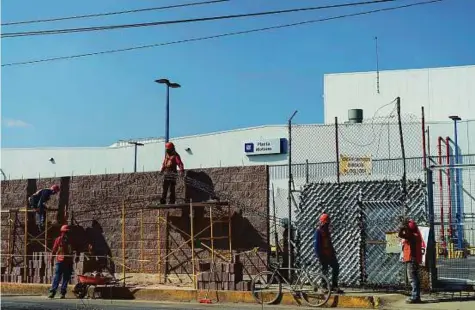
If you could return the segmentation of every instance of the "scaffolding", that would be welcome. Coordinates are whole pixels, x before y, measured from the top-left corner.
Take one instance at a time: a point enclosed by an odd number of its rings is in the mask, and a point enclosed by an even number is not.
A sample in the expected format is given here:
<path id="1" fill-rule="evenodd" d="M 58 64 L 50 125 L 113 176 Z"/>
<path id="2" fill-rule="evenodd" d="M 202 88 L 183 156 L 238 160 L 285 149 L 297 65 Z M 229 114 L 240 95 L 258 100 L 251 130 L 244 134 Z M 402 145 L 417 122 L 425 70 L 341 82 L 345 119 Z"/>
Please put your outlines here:
<path id="1" fill-rule="evenodd" d="M 178 266 L 191 261 L 191 276 L 193 288 L 197 288 L 198 265 L 204 261 L 197 254 L 197 245 L 209 255 L 208 261 L 213 264 L 218 259 L 229 263 L 233 263 L 232 224 L 233 211 L 229 203 L 221 201 L 193 202 L 191 199 L 188 203 L 176 204 L 151 204 L 140 207 L 129 208 L 127 200 L 123 200 L 119 210 L 113 212 L 121 214 L 121 250 L 115 248 L 117 257 L 93 255 L 90 256 L 108 259 L 121 269 L 124 287 L 126 283 L 127 273 L 141 273 L 150 274 L 154 272 L 143 267 L 145 262 L 152 262 L 156 267 L 156 273 L 160 283 L 172 283 L 170 258 L 176 254 L 188 245 L 191 249 L 191 259 L 182 259 Z M 9 233 L 7 245 L 8 257 L 8 272 L 11 273 L 13 257 L 23 256 L 24 276 L 26 281 L 28 272 L 29 244 L 37 244 L 44 249 L 44 253 L 50 253 L 51 229 L 59 225 L 51 225 L 46 221 L 45 230 L 37 235 L 32 234 L 29 229 L 29 215 L 36 210 L 26 209 L 2 210 L 2 213 L 8 213 Z M 138 260 L 127 256 L 128 240 L 131 233 L 127 223 L 127 211 L 133 211 L 133 220 L 138 222 L 138 232 L 141 236 L 133 236 L 133 242 L 138 242 Z M 179 228 L 171 222 L 169 213 L 175 210 L 182 210 L 182 217 L 189 217 L 189 226 Z M 12 246 L 15 238 L 15 231 L 23 224 L 24 239 L 22 253 L 15 254 Z M 179 233 L 184 240 L 174 247 L 170 246 L 171 232 Z M 79 225 L 92 219 L 75 218 L 75 213 L 71 211 L 70 223 Z M 148 240 L 158 245 L 152 257 L 147 257 L 146 252 L 150 253 L 153 249 L 145 247 Z M 156 236 L 150 239 L 145 236 L 151 236 L 152 229 L 146 225 L 156 226 Z M 21 223 L 19 219 L 20 214 L 24 214 L 25 222 Z M 221 235 L 216 229 L 218 224 L 221 224 Z M 218 249 L 216 246 L 218 239 L 222 246 Z M 197 210 L 201 210 L 200 218 L 197 217 Z M 152 212 L 154 216 L 149 216 L 146 212 Z M 58 210 L 49 208 L 47 212 Z M 134 265 L 138 266 L 138 268 L 131 267 Z"/>
<path id="2" fill-rule="evenodd" d="M 54 224 L 48 225 L 48 211 L 58 211 L 58 209 L 48 208 L 45 212 L 45 225 L 44 230 L 35 235 L 30 233 L 29 226 L 29 214 L 35 214 L 36 210 L 28 208 L 19 208 L 21 209 L 1 210 L 2 214 L 8 213 L 8 228 L 7 251 L 6 255 L 2 253 L 2 256 L 7 256 L 7 273 L 11 273 L 13 267 L 13 259 L 17 256 L 21 256 L 23 259 L 23 276 L 26 282 L 28 271 L 28 259 L 32 256 L 28 254 L 29 245 L 38 244 L 43 248 L 45 254 L 52 251 L 48 246 L 50 240 L 52 240 L 50 230 L 56 227 L 60 224 Z M 22 226 L 19 218 L 19 214 L 23 215 L 23 245 L 22 254 L 15 254 L 15 237 L 17 230 L 16 228 Z"/>

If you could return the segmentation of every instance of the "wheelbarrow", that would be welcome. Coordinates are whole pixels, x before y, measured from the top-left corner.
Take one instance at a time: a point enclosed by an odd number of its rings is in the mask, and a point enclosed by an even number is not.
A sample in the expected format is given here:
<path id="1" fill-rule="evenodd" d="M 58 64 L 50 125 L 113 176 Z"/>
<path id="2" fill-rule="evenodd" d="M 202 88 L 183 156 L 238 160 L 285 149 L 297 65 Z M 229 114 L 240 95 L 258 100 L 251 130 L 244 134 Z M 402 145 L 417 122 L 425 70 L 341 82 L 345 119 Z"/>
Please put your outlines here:
<path id="1" fill-rule="evenodd" d="M 96 297 L 96 290 L 97 286 L 101 286 L 110 287 L 116 286 L 124 279 L 117 279 L 113 277 L 94 276 L 78 275 L 78 282 L 75 286 L 73 290 L 74 295 L 79 299 L 83 299 L 88 294 L 88 290 L 91 286 L 94 287 L 94 291 L 92 297 L 94 300 Z"/>

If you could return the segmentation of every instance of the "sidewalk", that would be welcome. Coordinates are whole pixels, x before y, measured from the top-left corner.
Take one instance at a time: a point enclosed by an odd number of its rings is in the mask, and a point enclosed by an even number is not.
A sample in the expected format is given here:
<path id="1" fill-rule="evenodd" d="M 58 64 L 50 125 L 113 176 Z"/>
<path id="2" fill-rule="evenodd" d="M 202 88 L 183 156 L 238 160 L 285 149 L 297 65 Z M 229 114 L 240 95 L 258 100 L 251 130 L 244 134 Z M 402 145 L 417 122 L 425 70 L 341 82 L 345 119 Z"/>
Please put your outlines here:
<path id="1" fill-rule="evenodd" d="M 426 295 L 422 297 L 424 303 L 415 305 L 409 305 L 405 303 L 407 297 L 401 294 L 395 293 L 381 293 L 368 291 L 354 290 L 348 290 L 342 295 L 332 296 L 325 307 L 340 308 L 367 309 L 389 309 L 393 310 L 406 309 L 475 310 L 475 294 L 460 296 L 459 294 L 440 294 Z M 114 287 L 112 288 L 98 288 L 104 299 L 114 299 L 169 302 L 188 303 L 195 303 L 201 298 L 206 297 L 206 291 L 199 291 L 188 289 L 175 289 L 170 287 L 156 288 Z M 257 305 L 256 301 L 252 297 L 251 292 L 239 291 L 210 291 L 209 297 L 213 302 L 214 306 L 221 304 L 238 304 Z M 13 295 L 46 296 L 50 285 L 40 284 L 29 284 L 1 283 L 1 295 Z M 277 306 L 300 306 L 299 302 L 291 294 L 284 294 L 281 303 Z M 74 287 L 70 285 L 67 298 L 75 298 L 71 290 Z M 269 309 L 277 307 L 272 305 L 264 305 L 263 307 Z M 472 296 L 473 300 L 467 300 L 468 296 Z"/>
<path id="2" fill-rule="evenodd" d="M 205 297 L 207 292 L 187 289 L 159 288 L 112 287 L 114 288 L 98 288 L 104 298 L 111 299 L 120 299 L 171 302 L 196 302 L 200 299 Z M 332 296 L 328 302 L 326 307 L 343 308 L 370 309 L 375 309 L 379 308 L 382 296 L 388 295 L 375 296 L 375 294 L 366 293 L 346 293 L 348 294 Z M 42 284 L 29 284 L 1 283 L 1 295 L 18 295 L 41 296 L 46 296 L 50 285 Z M 246 304 L 257 304 L 249 291 L 210 291 L 208 298 L 215 302 L 233 304 L 239 303 Z M 285 293 L 279 305 L 289 305 L 298 306 L 301 304 L 291 294 Z M 69 285 L 68 297 L 74 296 L 71 291 L 73 286 Z M 265 308 L 274 307 L 271 305 L 264 305 Z"/>

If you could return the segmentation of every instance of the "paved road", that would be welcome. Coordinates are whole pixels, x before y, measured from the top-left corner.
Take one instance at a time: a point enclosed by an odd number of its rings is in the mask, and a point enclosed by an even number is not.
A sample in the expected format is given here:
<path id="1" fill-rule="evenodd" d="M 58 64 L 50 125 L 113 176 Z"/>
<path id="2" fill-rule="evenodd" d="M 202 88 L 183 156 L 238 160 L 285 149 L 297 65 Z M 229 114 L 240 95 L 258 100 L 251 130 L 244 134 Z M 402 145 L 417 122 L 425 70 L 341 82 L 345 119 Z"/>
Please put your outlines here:
<path id="1" fill-rule="evenodd" d="M 443 279 L 464 280 L 469 280 L 475 282 L 475 257 L 472 256 L 465 259 L 438 259 L 437 262 L 438 276 Z"/>
<path id="2" fill-rule="evenodd" d="M 86 300 L 82 301 L 77 299 L 66 299 L 62 300 L 58 299 L 50 300 L 45 297 L 13 296 L 1 296 L 1 309 L 10 310 L 44 310 L 48 309 L 55 310 L 109 310 L 116 309 L 123 310 L 127 309 L 148 310 L 154 310 L 158 309 L 165 310 L 172 310 L 193 309 L 197 310 L 212 309 L 246 310 L 269 309 L 285 309 L 292 310 L 297 309 L 301 310 L 309 308 L 303 307 L 277 306 L 273 305 L 268 306 L 240 304 L 213 304 L 209 305 L 186 303 L 165 303 L 137 301 L 99 300 Z"/>

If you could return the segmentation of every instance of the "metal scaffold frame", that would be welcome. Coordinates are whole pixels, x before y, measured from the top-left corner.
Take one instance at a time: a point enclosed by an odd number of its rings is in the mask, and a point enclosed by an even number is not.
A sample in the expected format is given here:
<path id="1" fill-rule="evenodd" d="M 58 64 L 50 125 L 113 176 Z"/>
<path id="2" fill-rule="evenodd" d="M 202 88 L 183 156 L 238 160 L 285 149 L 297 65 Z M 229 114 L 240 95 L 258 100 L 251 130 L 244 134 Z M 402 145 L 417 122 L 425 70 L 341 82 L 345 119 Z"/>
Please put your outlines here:
<path id="1" fill-rule="evenodd" d="M 197 257 L 195 244 L 199 240 L 202 248 L 210 252 L 210 263 L 214 264 L 217 258 L 229 263 L 233 262 L 232 225 L 232 218 L 233 212 L 229 203 L 220 201 L 194 202 L 190 199 L 189 203 L 166 205 L 148 205 L 138 209 L 135 216 L 139 221 L 139 231 L 140 235 L 139 244 L 139 273 L 148 273 L 144 268 L 144 262 L 149 262 L 145 256 L 145 242 L 152 239 L 146 239 L 144 235 L 146 225 L 152 223 L 144 222 L 145 218 L 151 219 L 144 215 L 145 211 L 151 211 L 156 210 L 157 244 L 157 272 L 161 283 L 166 283 L 170 280 L 168 272 L 169 263 L 168 259 L 189 243 L 191 250 L 192 280 L 193 287 L 197 288 L 197 278 L 198 274 L 197 267 L 201 259 Z M 55 226 L 49 224 L 47 219 L 45 225 L 45 231 L 35 236 L 29 232 L 29 215 L 36 210 L 26 209 L 1 210 L 2 213 L 9 213 L 9 234 L 7 246 L 8 256 L 8 272 L 12 270 L 13 256 L 23 257 L 24 275 L 26 282 L 28 272 L 29 244 L 38 243 L 44 248 L 45 253 L 52 252 L 48 245 L 51 238 L 50 230 Z M 127 273 L 135 273 L 133 269 L 127 265 L 127 260 L 132 261 L 133 259 L 127 257 L 127 232 L 126 219 L 128 210 L 126 201 L 122 199 L 121 214 L 121 237 L 122 243 L 121 258 L 116 257 L 92 255 L 93 256 L 106 258 L 122 267 L 123 286 L 125 286 Z M 190 219 L 188 232 L 175 226 L 169 219 L 169 215 L 164 211 L 180 209 L 187 213 Z M 14 237 L 17 227 L 19 213 L 24 214 L 25 220 L 23 224 L 24 232 L 23 253 L 15 255 L 12 250 Z M 196 208 L 209 208 L 204 214 L 204 227 L 196 232 L 195 214 Z M 172 230 L 181 234 L 186 239 L 174 248 L 169 248 L 169 234 Z M 227 227 L 227 235 L 217 235 L 215 228 L 219 222 Z M 223 240 L 228 239 L 228 243 L 224 252 L 216 249 L 216 240 Z M 76 220 L 72 211 L 71 223 L 79 224 L 88 220 L 84 219 Z M 209 230 L 209 237 L 200 237 L 208 230 Z M 49 213 L 58 209 L 48 209 Z M 16 213 L 13 222 L 12 213 Z M 163 273 L 162 264 L 166 264 Z M 221 209 L 218 213 L 215 208 Z M 205 216 L 207 212 L 209 219 Z"/>
<path id="2" fill-rule="evenodd" d="M 23 276 L 26 282 L 28 271 L 28 259 L 31 255 L 28 254 L 28 246 L 36 242 L 37 243 L 44 247 L 44 252 L 46 253 L 52 251 L 48 246 L 48 241 L 50 239 L 48 232 L 56 225 L 48 225 L 48 219 L 47 217 L 48 211 L 58 211 L 58 209 L 50 208 L 45 211 L 45 230 L 35 236 L 28 231 L 29 223 L 29 214 L 37 212 L 34 209 L 24 208 L 20 209 L 1 210 L 1 213 L 8 213 L 8 226 L 7 255 L 2 253 L 2 256 L 7 256 L 7 269 L 9 274 L 12 270 L 13 264 L 13 258 L 16 256 L 23 256 Z M 13 253 L 14 249 L 14 234 L 16 231 L 16 222 L 17 224 L 19 214 L 24 214 L 23 233 L 23 254 L 16 255 Z M 15 213 L 14 220 L 12 218 L 12 213 Z"/>

